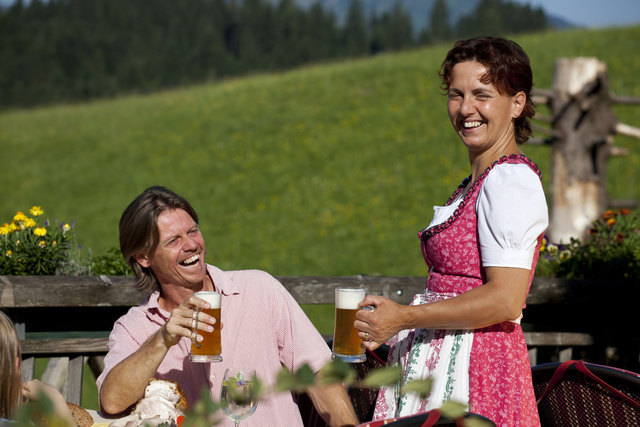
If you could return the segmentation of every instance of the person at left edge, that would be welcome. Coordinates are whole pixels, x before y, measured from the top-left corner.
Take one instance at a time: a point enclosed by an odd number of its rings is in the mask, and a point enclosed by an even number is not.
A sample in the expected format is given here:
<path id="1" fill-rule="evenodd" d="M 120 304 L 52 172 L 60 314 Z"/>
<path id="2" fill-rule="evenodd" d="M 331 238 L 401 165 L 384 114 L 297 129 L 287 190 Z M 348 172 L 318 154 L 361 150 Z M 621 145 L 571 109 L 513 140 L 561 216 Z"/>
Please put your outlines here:
<path id="1" fill-rule="evenodd" d="M 198 226 L 198 216 L 187 200 L 163 187 L 155 186 L 147 189 L 126 208 L 120 219 L 120 244 L 123 255 L 136 274 L 139 290 L 153 292 L 146 300 L 116 321 L 109 338 L 109 351 L 104 360 L 105 368 L 97 380 L 101 412 L 106 415 L 124 415 L 143 395 L 148 379 L 152 377 L 175 381 L 183 388 L 191 406 L 207 392 L 217 401 L 226 366 L 251 367 L 268 388 L 272 384 L 283 365 L 293 372 L 307 362 L 316 373 L 330 360 L 331 355 L 328 346 L 292 297 L 277 280 L 265 272 L 256 270 L 224 271 L 205 263 L 205 242 Z M 215 363 L 194 363 L 189 361 L 193 315 L 196 306 L 206 308 L 206 302 L 193 296 L 196 291 L 214 291 L 221 292 L 222 353 L 223 361 Z M 291 393 L 278 393 L 260 401 L 254 414 L 241 422 L 245 426 L 289 426 L 302 425 L 300 413 Z M 359 424 L 343 385 L 335 385 L 311 388 L 308 393 L 320 415 L 332 426 Z M 199 321 L 209 330 L 218 326 L 213 318 L 201 312 Z M 231 421 L 221 417 L 221 426 Z"/>

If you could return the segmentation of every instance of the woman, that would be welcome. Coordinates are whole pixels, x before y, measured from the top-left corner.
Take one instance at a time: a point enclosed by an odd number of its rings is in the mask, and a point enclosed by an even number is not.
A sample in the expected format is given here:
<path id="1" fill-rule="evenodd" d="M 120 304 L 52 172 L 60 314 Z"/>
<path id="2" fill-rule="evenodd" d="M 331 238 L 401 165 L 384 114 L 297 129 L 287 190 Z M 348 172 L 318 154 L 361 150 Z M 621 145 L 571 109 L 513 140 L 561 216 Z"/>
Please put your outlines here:
<path id="1" fill-rule="evenodd" d="M 76 423 L 63 397 L 57 389 L 38 380 L 31 380 L 23 384 L 21 374 L 21 356 L 19 339 L 12 321 L 0 310 L 0 424 L 14 418 L 17 414 L 23 400 L 36 400 L 43 394 L 51 401 L 55 415 L 69 427 L 75 427 Z"/>
<path id="2" fill-rule="evenodd" d="M 471 172 L 443 207 L 434 207 L 434 218 L 430 225 L 419 233 L 423 255 L 429 267 L 429 277 L 424 294 L 417 295 L 411 305 L 403 306 L 381 296 L 367 296 L 361 306 L 374 305 L 375 311 L 359 310 L 355 324 L 368 349 L 373 349 L 394 336 L 388 364 L 400 364 L 404 381 L 427 378 L 434 380 L 431 394 L 424 400 L 413 394 L 402 394 L 399 386 L 382 388 L 379 393 L 374 418 L 379 419 L 415 414 L 439 407 L 448 399 L 467 403 L 470 411 L 492 419 L 499 426 L 521 426 L 540 425 L 532 385 L 527 349 L 519 322 L 534 272 L 541 240 L 548 223 L 547 207 L 537 166 L 523 155 L 519 147 L 532 134 L 528 121 L 535 113 L 531 98 L 532 74 L 528 57 L 515 42 L 497 38 L 481 37 L 457 42 L 443 61 L 440 73 L 448 97 L 447 110 L 454 129 L 468 150 Z"/>

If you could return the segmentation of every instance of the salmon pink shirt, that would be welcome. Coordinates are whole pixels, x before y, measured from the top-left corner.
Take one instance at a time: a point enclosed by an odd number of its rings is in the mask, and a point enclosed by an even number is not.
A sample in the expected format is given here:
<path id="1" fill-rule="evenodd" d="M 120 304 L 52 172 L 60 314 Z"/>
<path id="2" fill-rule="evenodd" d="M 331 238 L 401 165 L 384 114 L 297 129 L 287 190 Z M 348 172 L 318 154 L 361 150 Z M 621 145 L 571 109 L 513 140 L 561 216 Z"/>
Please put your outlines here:
<path id="1" fill-rule="evenodd" d="M 269 387 L 275 382 L 276 375 L 283 366 L 293 371 L 308 363 L 315 373 L 332 359 L 329 347 L 293 298 L 277 280 L 267 273 L 259 270 L 223 271 L 209 264 L 207 268 L 216 288 L 222 294 L 221 313 L 223 328 L 221 332 L 223 362 L 213 363 L 195 363 L 189 361 L 190 339 L 183 337 L 179 343 L 171 348 L 158 368 L 156 377 L 177 382 L 183 389 L 191 406 L 200 400 L 202 390 L 206 389 L 214 400 L 219 400 L 221 384 L 226 368 L 230 366 L 255 369 L 262 383 Z M 159 291 L 155 291 L 141 305 L 132 308 L 116 322 L 109 338 L 109 351 L 104 360 L 105 368 L 97 380 L 98 390 L 111 369 L 138 349 L 153 334 L 166 323 L 171 314 L 158 306 Z M 260 401 L 254 414 L 242 421 L 242 426 L 289 426 L 302 425 L 301 415 L 291 393 L 278 393 L 271 397 Z M 234 424 L 220 411 L 221 426 Z"/>

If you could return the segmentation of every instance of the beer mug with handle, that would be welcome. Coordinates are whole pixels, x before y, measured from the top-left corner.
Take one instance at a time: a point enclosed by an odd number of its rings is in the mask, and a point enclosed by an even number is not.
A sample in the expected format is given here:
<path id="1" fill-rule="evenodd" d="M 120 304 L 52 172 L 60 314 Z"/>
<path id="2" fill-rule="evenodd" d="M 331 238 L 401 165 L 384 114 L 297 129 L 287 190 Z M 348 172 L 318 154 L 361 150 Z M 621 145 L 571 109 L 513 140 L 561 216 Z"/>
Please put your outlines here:
<path id="1" fill-rule="evenodd" d="M 208 302 L 211 308 L 201 310 L 216 319 L 216 323 L 212 332 L 203 331 L 199 331 L 200 335 L 204 338 L 201 342 L 197 342 L 196 338 L 198 323 L 198 318 L 200 310 L 196 309 L 196 311 L 191 349 L 190 361 L 195 362 L 222 362 L 221 347 L 221 323 L 220 319 L 221 307 L 221 293 L 213 291 L 200 291 L 193 295 Z"/>
<path id="2" fill-rule="evenodd" d="M 365 348 L 361 339 L 358 335 L 358 330 L 354 328 L 354 324 L 356 312 L 361 308 L 357 305 L 366 297 L 366 290 L 362 288 L 355 289 L 343 288 L 339 288 L 335 290 L 335 319 L 332 357 L 350 363 L 355 363 L 362 362 L 366 360 Z"/>

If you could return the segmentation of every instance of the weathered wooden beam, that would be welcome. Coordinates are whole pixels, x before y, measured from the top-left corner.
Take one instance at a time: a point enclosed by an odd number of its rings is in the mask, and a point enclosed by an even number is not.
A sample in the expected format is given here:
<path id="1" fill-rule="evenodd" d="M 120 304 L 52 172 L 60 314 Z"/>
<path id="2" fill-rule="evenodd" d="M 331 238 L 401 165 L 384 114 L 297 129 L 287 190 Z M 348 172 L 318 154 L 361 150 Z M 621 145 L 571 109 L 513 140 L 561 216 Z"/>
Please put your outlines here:
<path id="1" fill-rule="evenodd" d="M 276 277 L 300 304 L 334 304 L 334 289 L 341 287 L 361 287 L 368 289 L 366 293 L 385 296 L 397 302 L 406 304 L 412 301 L 414 295 L 423 292 L 426 282 L 426 277 L 403 277 L 358 275 L 354 276 L 317 277 L 313 276 L 284 276 Z"/>
<path id="2" fill-rule="evenodd" d="M 622 96 L 611 95 L 611 101 L 616 104 L 629 105 L 639 105 L 640 103 L 640 97 L 626 96 L 622 95 Z"/>
<path id="3" fill-rule="evenodd" d="M 618 134 L 640 139 L 640 128 L 635 127 L 618 122 L 615 126 L 615 132 Z"/>
<path id="4" fill-rule="evenodd" d="M 41 357 L 80 353 L 88 355 L 93 353 L 102 354 L 108 352 L 108 338 L 72 338 L 50 339 L 29 339 L 20 341 L 21 349 L 22 354 L 26 356 L 33 356 L 37 355 Z"/>
<path id="5" fill-rule="evenodd" d="M 594 340 L 592 335 L 585 333 L 561 332 L 524 332 L 525 340 L 528 346 L 584 346 L 593 345 Z"/>
<path id="6" fill-rule="evenodd" d="M 634 209 L 638 207 L 638 202 L 637 200 L 629 199 L 615 199 L 610 201 L 610 208 L 615 209 L 621 209 L 623 208 Z"/>
<path id="7" fill-rule="evenodd" d="M 59 276 L 22 276 L 19 280 L 12 277 L 11 286 L 0 284 L 0 308 L 22 310 L 30 308 L 59 307 L 73 308 L 110 307 L 114 306 L 129 307 L 138 305 L 142 297 L 135 288 L 133 277 L 108 276 L 114 283 L 106 288 L 104 284 L 96 283 L 96 279 L 90 276 L 72 276 L 56 283 Z M 376 276 L 359 275 L 355 276 L 275 276 L 300 304 L 334 304 L 334 290 L 339 287 L 365 287 L 369 294 L 382 295 L 400 303 L 406 304 L 412 301 L 414 295 L 424 292 L 427 276 Z M 526 304 L 548 304 L 560 303 L 565 296 L 580 297 L 580 293 L 589 296 L 599 287 L 606 286 L 609 290 L 619 285 L 621 290 L 625 284 L 614 281 L 566 279 L 535 277 Z M 9 292 L 13 294 L 12 298 L 3 297 Z M 48 278 L 54 281 L 46 286 Z M 0 276 L 0 280 L 8 276 Z"/>
<path id="8" fill-rule="evenodd" d="M 0 307 L 96 307 L 129 306 L 138 305 L 146 296 L 138 291 L 135 287 L 135 278 L 127 276 L 0 276 Z"/>

